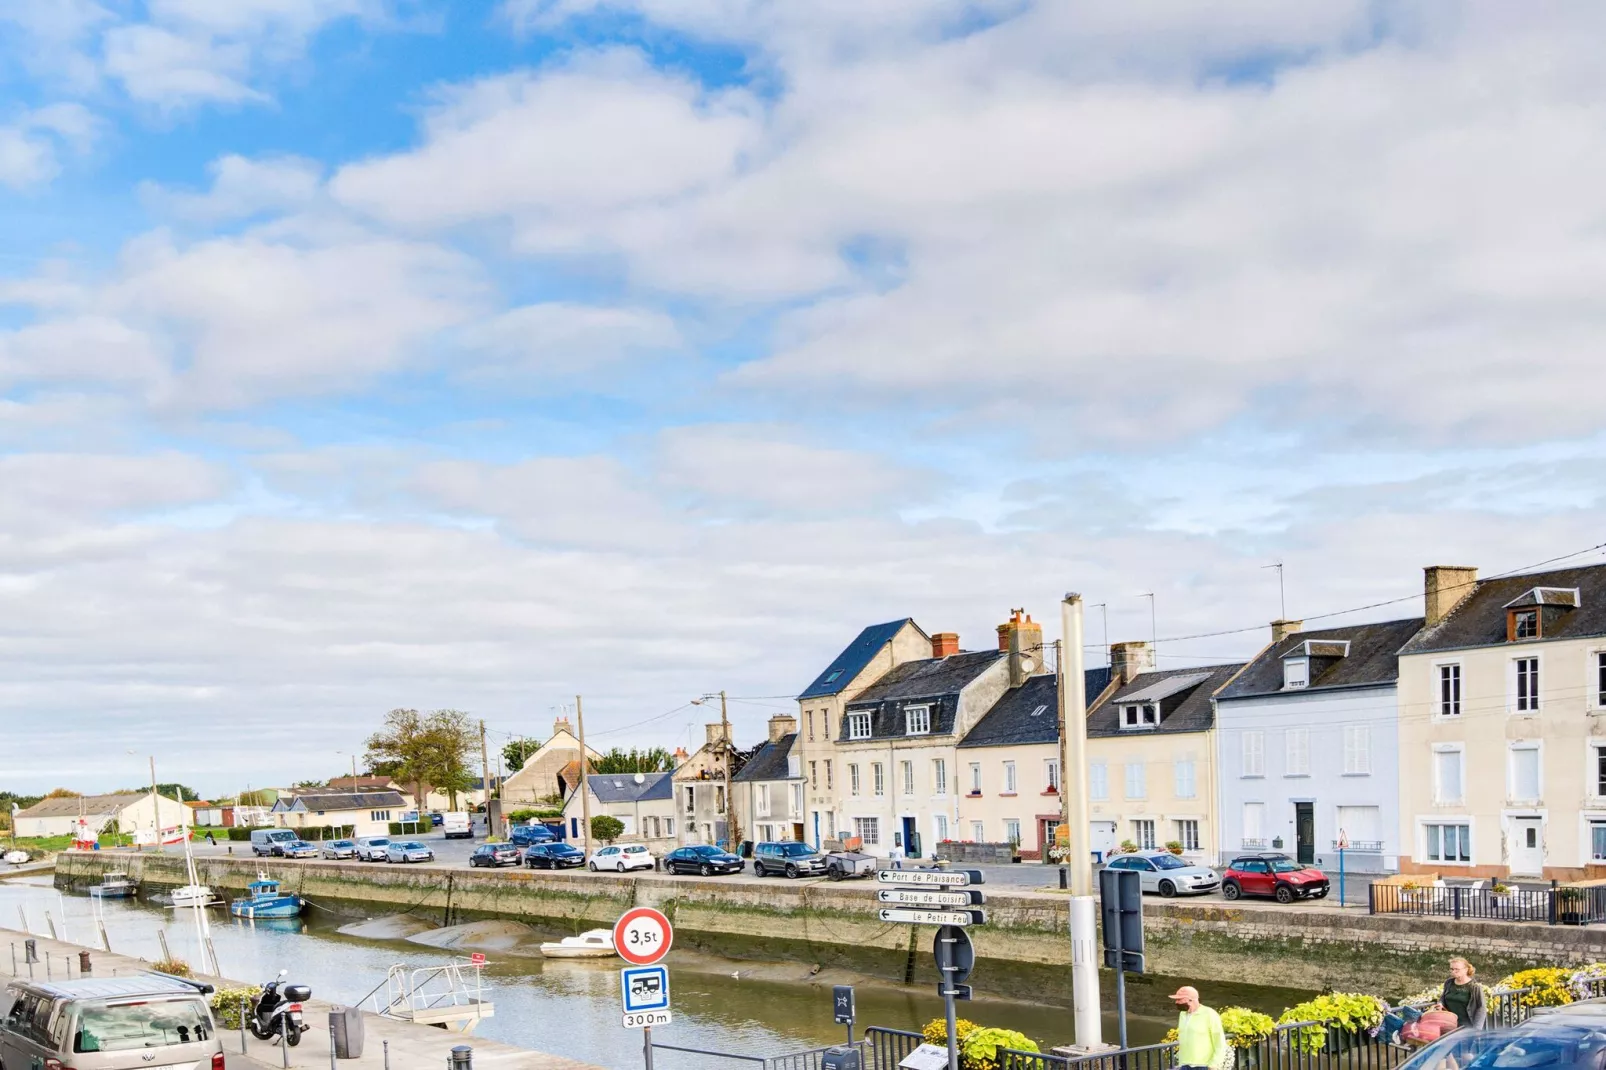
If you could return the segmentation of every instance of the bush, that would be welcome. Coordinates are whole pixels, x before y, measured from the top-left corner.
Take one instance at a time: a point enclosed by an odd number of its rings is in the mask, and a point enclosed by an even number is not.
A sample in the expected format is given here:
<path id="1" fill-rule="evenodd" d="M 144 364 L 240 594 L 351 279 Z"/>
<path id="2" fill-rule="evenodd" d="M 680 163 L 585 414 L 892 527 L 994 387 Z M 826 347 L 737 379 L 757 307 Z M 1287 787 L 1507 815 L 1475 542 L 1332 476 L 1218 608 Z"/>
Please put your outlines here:
<path id="1" fill-rule="evenodd" d="M 209 1003 L 218 1027 L 226 1029 L 241 1029 L 243 1022 L 243 1017 L 257 996 L 257 990 L 248 987 L 220 988 L 211 995 Z"/>
<path id="2" fill-rule="evenodd" d="M 158 960 L 152 963 L 152 968 L 156 971 L 174 976 L 188 978 L 192 976 L 192 970 L 188 963 L 183 960 L 172 957 Z"/>
<path id="3" fill-rule="evenodd" d="M 1573 1002 L 1573 994 L 1569 986 L 1574 971 L 1567 968 L 1535 968 L 1517 972 L 1503 979 L 1494 986 L 1496 992 L 1532 988 L 1536 990 L 1517 997 L 1519 1004 L 1524 1007 L 1565 1005 Z"/>
<path id="4" fill-rule="evenodd" d="M 591 837 L 609 844 L 624 833 L 624 825 L 620 820 L 608 815 L 597 815 L 591 819 Z"/>
<path id="5" fill-rule="evenodd" d="M 1276 1022 L 1268 1015 L 1245 1008 L 1233 1006 L 1222 1009 L 1219 1013 L 1229 1044 L 1236 1048 L 1250 1048 L 1275 1032 Z"/>
<path id="6" fill-rule="evenodd" d="M 406 835 L 417 835 L 429 831 L 432 826 L 428 821 L 398 822 L 394 821 L 389 823 L 389 834 L 393 836 Z"/>
<path id="7" fill-rule="evenodd" d="M 927 1043 L 946 1045 L 947 1037 L 946 1019 L 934 1019 L 924 1027 L 922 1032 L 923 1038 Z M 968 1035 L 979 1027 L 973 1022 L 967 1019 L 959 1018 L 956 1022 L 956 1033 L 957 1039 L 961 1046 Z"/>
<path id="8" fill-rule="evenodd" d="M 249 841 L 251 837 L 251 831 L 271 828 L 275 826 L 253 825 L 255 826 L 237 826 L 226 829 L 228 840 L 234 842 Z"/>
<path id="9" fill-rule="evenodd" d="M 999 1048 L 1030 1052 L 1039 1052 L 1039 1047 L 1022 1033 L 1006 1029 L 985 1027 L 975 1029 L 968 1034 L 961 1046 L 961 1064 L 964 1070 L 997 1070 Z"/>
<path id="10" fill-rule="evenodd" d="M 1310 1055 L 1319 1052 L 1325 1046 L 1328 1026 L 1350 1033 L 1373 1032 L 1380 1026 L 1386 1007 L 1378 997 L 1363 994 L 1335 992 L 1321 995 L 1311 1000 L 1287 1009 L 1276 1022 L 1281 1025 L 1303 1022 L 1314 1023 L 1299 1030 L 1296 1042 L 1297 1049 Z"/>
<path id="11" fill-rule="evenodd" d="M 1166 842 L 1164 846 L 1166 850 L 1174 855 L 1180 856 L 1184 852 L 1184 847 L 1181 841 L 1174 840 Z"/>
<path id="12" fill-rule="evenodd" d="M 507 820 L 513 823 L 524 823 L 533 819 L 538 821 L 559 820 L 563 818 L 563 811 L 559 809 L 542 808 L 538 809 L 525 808 L 511 811 L 505 815 Z"/>

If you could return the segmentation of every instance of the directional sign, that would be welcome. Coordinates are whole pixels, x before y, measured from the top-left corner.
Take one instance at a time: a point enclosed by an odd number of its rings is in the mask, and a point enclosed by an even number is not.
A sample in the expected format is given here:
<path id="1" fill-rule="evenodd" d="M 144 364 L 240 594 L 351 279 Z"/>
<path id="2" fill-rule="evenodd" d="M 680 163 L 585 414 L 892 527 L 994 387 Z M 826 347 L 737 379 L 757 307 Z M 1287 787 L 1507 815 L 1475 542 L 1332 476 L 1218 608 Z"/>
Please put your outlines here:
<path id="1" fill-rule="evenodd" d="M 960 887 L 970 885 L 980 885 L 985 883 L 983 872 L 975 870 L 942 870 L 878 869 L 875 874 L 879 884 Z"/>
<path id="2" fill-rule="evenodd" d="M 486 963 L 486 956 L 482 953 L 475 952 L 470 954 L 470 962 L 471 966 L 484 966 Z"/>
<path id="3" fill-rule="evenodd" d="M 960 926 L 985 923 L 985 912 L 979 909 L 959 910 L 935 910 L 912 908 L 883 908 L 878 911 L 879 919 L 883 921 L 909 924 L 942 925 Z"/>
<path id="4" fill-rule="evenodd" d="M 875 891 L 878 902 L 911 906 L 938 907 L 961 907 L 982 905 L 986 901 L 984 893 L 977 889 L 965 889 L 950 891 L 901 888 L 879 888 Z"/>
<path id="5" fill-rule="evenodd" d="M 669 1010 L 669 985 L 667 968 L 661 965 L 645 967 L 628 967 L 620 971 L 622 1009 L 627 1014 L 650 1011 Z"/>
<path id="6" fill-rule="evenodd" d="M 672 926 L 665 915 L 653 908 L 637 907 L 626 912 L 616 923 L 613 930 L 614 945 L 619 956 L 633 965 L 646 966 L 658 962 L 671 948 L 673 937 Z"/>

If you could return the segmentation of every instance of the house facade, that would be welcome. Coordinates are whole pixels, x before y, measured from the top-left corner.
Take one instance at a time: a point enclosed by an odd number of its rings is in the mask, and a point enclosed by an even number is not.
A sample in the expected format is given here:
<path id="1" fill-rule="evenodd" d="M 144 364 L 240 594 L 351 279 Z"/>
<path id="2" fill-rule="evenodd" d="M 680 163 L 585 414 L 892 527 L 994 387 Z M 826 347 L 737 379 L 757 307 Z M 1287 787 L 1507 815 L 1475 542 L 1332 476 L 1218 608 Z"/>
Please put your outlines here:
<path id="1" fill-rule="evenodd" d="M 594 818 L 601 815 L 613 816 L 625 826 L 620 840 L 645 843 L 656 855 L 680 846 L 679 833 L 681 825 L 676 813 L 672 774 L 666 772 L 624 774 L 590 774 L 586 779 L 590 796 L 590 815 Z M 578 789 L 572 791 L 563 808 L 566 839 L 577 845 L 584 842 L 583 809 L 580 793 Z"/>
<path id="2" fill-rule="evenodd" d="M 154 843 L 157 826 L 169 833 L 193 825 L 192 810 L 179 801 L 147 792 L 128 792 L 91 796 L 49 798 L 16 813 L 15 834 L 24 837 L 79 835 L 81 829 L 94 834 L 113 829 L 136 837 L 137 842 Z"/>
<path id="3" fill-rule="evenodd" d="M 1111 681 L 1087 715 L 1091 849 L 1106 855 L 1128 842 L 1140 849 L 1156 849 L 1177 842 L 1188 860 L 1211 864 L 1217 860 L 1218 827 L 1214 695 L 1243 668 L 1242 663 L 1155 671 L 1152 646 L 1146 642 L 1127 642 L 1111 645 Z"/>
<path id="4" fill-rule="evenodd" d="M 768 720 L 768 739 L 753 754 L 731 781 L 739 820 L 745 837 L 755 842 L 803 841 L 805 837 L 804 781 L 799 768 L 799 759 L 792 753 L 797 737 L 797 719 L 790 715 L 777 715 Z"/>
<path id="5" fill-rule="evenodd" d="M 727 725 L 721 721 L 705 724 L 705 744 L 678 763 L 672 775 L 683 844 L 721 844 L 732 850 L 737 845 L 725 842 L 729 839 L 728 822 L 735 808 L 727 808 L 726 764 L 731 764 L 732 783 L 742 767 L 742 757 L 730 743 Z"/>
<path id="6" fill-rule="evenodd" d="M 280 795 L 272 809 L 273 821 L 282 827 L 296 829 L 330 826 L 337 828 L 351 827 L 353 836 L 380 836 L 388 834 L 390 822 L 400 821 L 409 808 L 409 800 L 400 792 L 387 790 L 368 792 L 305 792 Z"/>
<path id="7" fill-rule="evenodd" d="M 1220 823 L 1219 857 L 1226 858 L 1241 851 L 1282 850 L 1304 863 L 1337 869 L 1339 842 L 1346 843 L 1345 867 L 1360 873 L 1390 873 L 1398 867 L 1401 848 L 1398 802 L 1401 784 L 1399 754 L 1398 651 L 1421 629 L 1422 617 L 1305 632 L 1300 621 L 1273 621 L 1271 643 L 1216 696 L 1216 734 Z"/>
<path id="8" fill-rule="evenodd" d="M 1444 872 L 1459 876 L 1571 879 L 1606 877 L 1606 566 L 1591 566 L 1481 580 L 1470 566 L 1435 566 L 1424 570 L 1425 626 L 1399 653 L 1400 741 L 1402 765 L 1421 774 L 1402 778 L 1400 826 L 1402 872 Z"/>
<path id="9" fill-rule="evenodd" d="M 575 779 L 582 748 L 567 716 L 555 719 L 551 735 L 532 755 L 528 756 L 521 767 L 503 779 L 501 797 L 506 810 L 549 804 L 566 798 L 579 782 Z M 596 750 L 588 747 L 586 751 L 592 760 L 600 756 Z"/>

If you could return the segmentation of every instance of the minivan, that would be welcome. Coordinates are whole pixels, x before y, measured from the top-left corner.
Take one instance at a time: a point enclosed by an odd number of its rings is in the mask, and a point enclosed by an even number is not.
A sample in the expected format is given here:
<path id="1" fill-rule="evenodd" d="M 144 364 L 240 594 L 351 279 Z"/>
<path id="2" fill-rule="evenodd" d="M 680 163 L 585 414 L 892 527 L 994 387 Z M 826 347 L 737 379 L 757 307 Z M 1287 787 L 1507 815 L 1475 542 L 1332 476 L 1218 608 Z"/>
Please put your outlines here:
<path id="1" fill-rule="evenodd" d="M 253 853 L 257 856 L 282 856 L 285 845 L 301 839 L 295 831 L 287 829 L 254 829 L 251 833 L 251 844 Z"/>
<path id="2" fill-rule="evenodd" d="M 13 980 L 0 996 L 0 1065 L 7 1070 L 63 1070 L 148 1070 L 154 1065 L 199 1070 L 226 1070 L 222 1046 L 205 998 L 213 986 L 152 974 L 61 981 Z"/>

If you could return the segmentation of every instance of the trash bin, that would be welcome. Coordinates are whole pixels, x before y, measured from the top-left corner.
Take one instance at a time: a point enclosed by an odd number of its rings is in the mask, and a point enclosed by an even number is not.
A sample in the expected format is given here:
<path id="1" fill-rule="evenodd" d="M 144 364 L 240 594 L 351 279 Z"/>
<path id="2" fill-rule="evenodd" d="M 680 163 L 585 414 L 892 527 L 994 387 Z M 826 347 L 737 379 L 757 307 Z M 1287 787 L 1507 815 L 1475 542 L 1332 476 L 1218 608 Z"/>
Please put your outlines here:
<path id="1" fill-rule="evenodd" d="M 843 1047 L 839 1046 L 827 1049 L 821 1054 L 820 1065 L 821 1070 L 861 1070 L 862 1064 L 860 1049 L 856 1047 Z"/>
<path id="2" fill-rule="evenodd" d="M 363 1013 L 359 1007 L 349 1007 L 333 1006 L 329 1013 L 329 1019 L 332 1043 L 336 1057 L 340 1059 L 357 1059 L 362 1056 L 364 1045 L 364 1030 Z"/>

